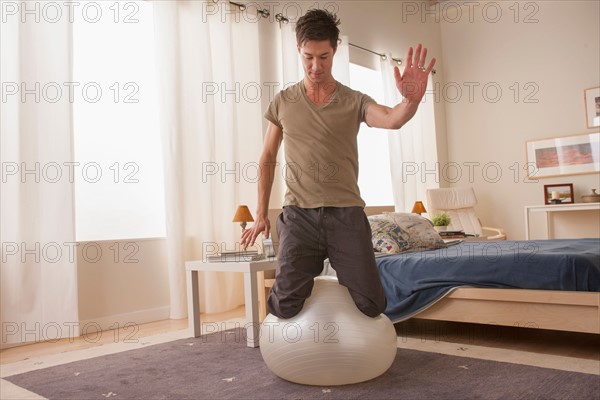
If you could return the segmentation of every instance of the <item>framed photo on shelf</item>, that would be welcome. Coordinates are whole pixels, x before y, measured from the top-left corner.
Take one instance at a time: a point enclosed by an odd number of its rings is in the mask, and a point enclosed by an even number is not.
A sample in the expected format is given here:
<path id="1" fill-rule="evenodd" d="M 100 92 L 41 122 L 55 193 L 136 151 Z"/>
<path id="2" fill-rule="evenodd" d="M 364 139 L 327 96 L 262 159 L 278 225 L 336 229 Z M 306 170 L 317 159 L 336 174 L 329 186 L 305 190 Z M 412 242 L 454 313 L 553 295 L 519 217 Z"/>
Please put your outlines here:
<path id="1" fill-rule="evenodd" d="M 574 197 L 573 184 L 551 184 L 549 185 L 544 185 L 544 204 L 548 205 L 553 204 L 574 204 Z"/>
<path id="2" fill-rule="evenodd" d="M 590 128 L 600 127 L 600 87 L 595 87 L 584 90 L 584 99 L 585 103 L 586 119 L 587 127 Z"/>
<path id="3" fill-rule="evenodd" d="M 582 134 L 526 141 L 527 175 L 529 179 L 533 179 L 556 176 L 596 173 L 600 172 L 600 132 Z"/>

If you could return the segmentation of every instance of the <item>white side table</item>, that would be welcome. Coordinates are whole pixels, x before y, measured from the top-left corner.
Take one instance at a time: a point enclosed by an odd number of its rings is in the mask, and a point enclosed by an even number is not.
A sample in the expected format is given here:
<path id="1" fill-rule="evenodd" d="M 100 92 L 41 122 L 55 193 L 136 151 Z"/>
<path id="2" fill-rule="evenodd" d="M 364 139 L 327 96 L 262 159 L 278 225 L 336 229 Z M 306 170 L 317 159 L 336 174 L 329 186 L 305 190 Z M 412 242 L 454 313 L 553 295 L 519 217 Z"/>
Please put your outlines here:
<path id="1" fill-rule="evenodd" d="M 188 298 L 188 322 L 190 335 L 198 338 L 201 334 L 200 312 L 198 278 L 198 271 L 229 272 L 240 272 L 244 273 L 244 283 L 245 297 L 247 341 L 248 347 L 259 347 L 259 331 L 260 327 L 258 306 L 257 273 L 261 271 L 275 270 L 277 265 L 276 259 L 271 258 L 261 260 L 248 262 L 204 262 L 199 260 L 186 262 L 187 300 Z"/>
<path id="2" fill-rule="evenodd" d="M 546 212 L 546 225 L 547 239 L 552 239 L 554 235 L 552 228 L 550 217 L 550 213 L 561 212 L 567 212 L 596 210 L 600 212 L 600 203 L 596 202 L 597 203 L 581 203 L 565 204 L 549 205 L 525 206 L 525 240 L 530 240 L 530 214 L 533 212 Z"/>

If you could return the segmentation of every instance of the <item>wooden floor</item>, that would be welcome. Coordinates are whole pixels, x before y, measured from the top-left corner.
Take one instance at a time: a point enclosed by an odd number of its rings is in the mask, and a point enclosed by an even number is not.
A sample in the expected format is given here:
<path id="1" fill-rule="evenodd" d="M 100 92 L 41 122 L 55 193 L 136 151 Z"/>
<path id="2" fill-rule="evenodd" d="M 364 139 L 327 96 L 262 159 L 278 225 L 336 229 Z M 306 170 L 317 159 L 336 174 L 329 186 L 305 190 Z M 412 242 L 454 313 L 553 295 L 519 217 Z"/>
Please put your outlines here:
<path id="1" fill-rule="evenodd" d="M 0 365 L 25 360 L 30 358 L 101 346 L 111 343 L 123 342 L 127 338 L 135 340 L 145 337 L 158 335 L 169 332 L 186 329 L 188 328 L 187 319 L 165 320 L 139 325 L 137 330 L 134 334 L 131 329 L 127 330 L 122 328 L 120 330 L 104 331 L 98 338 L 95 334 L 91 334 L 92 338 L 80 337 L 70 339 L 64 339 L 54 342 L 44 342 L 14 347 L 0 351 Z M 234 310 L 223 313 L 202 315 L 202 322 L 220 322 L 244 316 L 245 308 L 242 306 Z"/>
<path id="2" fill-rule="evenodd" d="M 485 348 L 491 360 L 505 355 L 507 351 L 519 352 L 532 359 L 537 358 L 536 363 L 544 365 L 545 358 L 567 357 L 575 361 L 581 360 L 590 362 L 593 370 L 594 362 L 598 362 L 598 371 L 600 375 L 600 335 L 547 331 L 537 329 L 519 328 L 420 320 L 413 319 L 396 325 L 399 347 L 407 346 L 427 351 L 438 351 L 443 343 L 453 348 L 463 349 Z M 0 354 L 0 364 L 8 364 L 37 357 L 63 353 L 100 346 L 124 340 L 132 331 L 104 331 L 101 337 L 92 341 L 82 337 L 61 340 L 53 343 L 47 342 L 25 345 L 2 350 Z M 138 339 L 187 329 L 187 319 L 167 320 L 140 325 L 133 338 Z M 221 322 L 244 317 L 244 306 L 225 313 L 202 315 L 203 322 Z"/>

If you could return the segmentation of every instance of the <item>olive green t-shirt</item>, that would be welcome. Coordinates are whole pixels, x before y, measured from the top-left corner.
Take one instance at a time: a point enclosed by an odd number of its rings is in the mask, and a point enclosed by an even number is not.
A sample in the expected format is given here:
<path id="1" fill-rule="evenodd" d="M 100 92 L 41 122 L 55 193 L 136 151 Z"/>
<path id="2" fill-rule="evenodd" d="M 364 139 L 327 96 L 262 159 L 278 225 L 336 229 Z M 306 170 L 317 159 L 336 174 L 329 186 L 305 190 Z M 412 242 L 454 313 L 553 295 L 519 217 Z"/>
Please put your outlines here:
<path id="1" fill-rule="evenodd" d="M 329 101 L 321 106 L 315 105 L 306 95 L 303 81 L 279 92 L 272 101 L 264 115 L 266 119 L 282 129 L 285 157 L 285 164 L 282 170 L 287 188 L 283 205 L 294 205 L 304 208 L 365 206 L 358 187 L 358 158 L 357 139 L 360 123 L 365 121 L 366 110 L 368 105 L 375 102 L 372 98 L 337 82 L 335 90 Z"/>

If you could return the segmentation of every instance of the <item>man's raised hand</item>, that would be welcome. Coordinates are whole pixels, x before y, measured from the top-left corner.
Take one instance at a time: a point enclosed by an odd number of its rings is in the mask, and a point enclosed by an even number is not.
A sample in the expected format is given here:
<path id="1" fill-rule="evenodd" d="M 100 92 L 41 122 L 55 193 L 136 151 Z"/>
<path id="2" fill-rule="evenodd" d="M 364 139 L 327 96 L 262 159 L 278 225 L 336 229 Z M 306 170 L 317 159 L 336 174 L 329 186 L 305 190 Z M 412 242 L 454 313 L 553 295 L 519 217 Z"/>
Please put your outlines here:
<path id="1" fill-rule="evenodd" d="M 401 75 L 398 67 L 394 67 L 394 74 L 397 88 L 403 97 L 409 102 L 420 102 L 425 93 L 427 86 L 428 76 L 435 64 L 436 59 L 432 58 L 428 66 L 425 68 L 427 49 L 423 48 L 420 43 L 416 49 L 413 61 L 413 47 L 409 48 L 403 75 Z"/>

